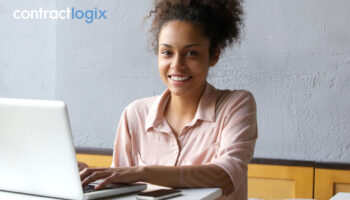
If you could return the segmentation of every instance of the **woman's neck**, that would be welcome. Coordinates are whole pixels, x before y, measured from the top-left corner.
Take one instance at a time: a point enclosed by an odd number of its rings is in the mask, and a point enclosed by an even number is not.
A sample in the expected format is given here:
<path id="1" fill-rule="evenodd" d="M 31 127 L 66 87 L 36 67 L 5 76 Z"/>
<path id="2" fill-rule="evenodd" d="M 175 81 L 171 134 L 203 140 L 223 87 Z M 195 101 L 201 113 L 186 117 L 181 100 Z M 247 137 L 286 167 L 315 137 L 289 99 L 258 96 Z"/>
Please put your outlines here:
<path id="1" fill-rule="evenodd" d="M 190 95 L 183 96 L 179 96 L 171 94 L 166 110 L 166 111 L 171 112 L 171 115 L 174 116 L 180 117 L 186 121 L 191 120 L 193 119 L 197 111 L 197 110 L 201 96 L 205 88 L 205 84 L 198 89 L 198 92 L 190 94 Z"/>

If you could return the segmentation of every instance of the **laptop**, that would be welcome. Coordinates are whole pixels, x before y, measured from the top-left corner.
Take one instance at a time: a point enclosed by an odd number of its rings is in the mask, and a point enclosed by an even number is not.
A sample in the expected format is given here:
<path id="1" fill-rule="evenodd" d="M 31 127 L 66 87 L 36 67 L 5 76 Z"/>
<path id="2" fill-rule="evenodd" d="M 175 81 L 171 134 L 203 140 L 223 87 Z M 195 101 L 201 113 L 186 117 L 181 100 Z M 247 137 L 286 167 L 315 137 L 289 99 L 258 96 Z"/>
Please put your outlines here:
<path id="1" fill-rule="evenodd" d="M 50 197 L 69 199 L 92 199 L 127 193 L 140 191 L 146 189 L 146 184 L 109 184 L 106 189 L 95 191 L 92 186 L 85 187 L 89 191 L 84 192 L 81 183 L 71 131 L 67 109 L 65 104 L 61 101 L 18 99 L 0 98 L 0 190 L 21 193 Z"/>

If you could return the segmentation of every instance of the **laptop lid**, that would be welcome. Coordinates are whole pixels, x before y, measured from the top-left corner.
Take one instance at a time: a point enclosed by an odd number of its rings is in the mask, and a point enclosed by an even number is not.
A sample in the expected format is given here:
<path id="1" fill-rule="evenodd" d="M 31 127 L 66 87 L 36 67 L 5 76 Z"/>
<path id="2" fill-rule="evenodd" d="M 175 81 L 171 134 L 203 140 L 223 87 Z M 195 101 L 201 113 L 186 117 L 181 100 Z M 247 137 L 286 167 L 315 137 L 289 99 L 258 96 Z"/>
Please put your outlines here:
<path id="1" fill-rule="evenodd" d="M 0 190 L 2 190 L 46 196 L 71 199 L 82 199 L 83 195 L 71 132 L 69 120 L 66 107 L 64 103 L 59 101 L 35 100 L 0 98 Z"/>
<path id="2" fill-rule="evenodd" d="M 109 184 L 107 189 L 83 193 L 72 137 L 68 114 L 66 106 L 63 102 L 59 101 L 16 99 L 0 98 L 0 190 L 38 195 L 43 196 L 70 199 L 92 199 L 134 192 L 143 190 L 147 188 L 147 184 Z"/>

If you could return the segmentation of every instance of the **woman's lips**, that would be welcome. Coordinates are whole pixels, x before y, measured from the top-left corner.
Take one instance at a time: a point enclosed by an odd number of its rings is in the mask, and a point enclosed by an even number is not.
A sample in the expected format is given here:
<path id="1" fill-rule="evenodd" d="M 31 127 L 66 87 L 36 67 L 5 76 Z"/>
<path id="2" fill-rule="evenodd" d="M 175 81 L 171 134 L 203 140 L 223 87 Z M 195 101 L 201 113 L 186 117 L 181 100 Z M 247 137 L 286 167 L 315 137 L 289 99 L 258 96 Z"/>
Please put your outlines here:
<path id="1" fill-rule="evenodd" d="M 192 76 L 184 75 L 169 75 L 168 78 L 172 81 L 170 82 L 174 85 L 178 85 L 176 86 L 181 85 L 186 83 L 186 82 L 192 78 Z"/>
<path id="2" fill-rule="evenodd" d="M 169 75 L 168 77 L 175 81 L 183 81 L 187 80 L 191 78 L 191 76 L 181 76 L 173 75 Z"/>

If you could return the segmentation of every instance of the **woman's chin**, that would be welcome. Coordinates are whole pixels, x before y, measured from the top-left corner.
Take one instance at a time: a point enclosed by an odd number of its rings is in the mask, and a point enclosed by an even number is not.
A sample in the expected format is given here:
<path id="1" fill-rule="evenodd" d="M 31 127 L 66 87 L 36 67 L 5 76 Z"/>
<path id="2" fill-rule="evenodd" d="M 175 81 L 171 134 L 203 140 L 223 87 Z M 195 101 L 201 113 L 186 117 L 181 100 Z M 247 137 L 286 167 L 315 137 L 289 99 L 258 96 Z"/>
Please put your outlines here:
<path id="1" fill-rule="evenodd" d="M 169 89 L 172 95 L 179 96 L 184 97 L 182 96 L 187 96 L 189 94 L 189 90 L 184 88 L 178 88 L 170 87 Z"/>

